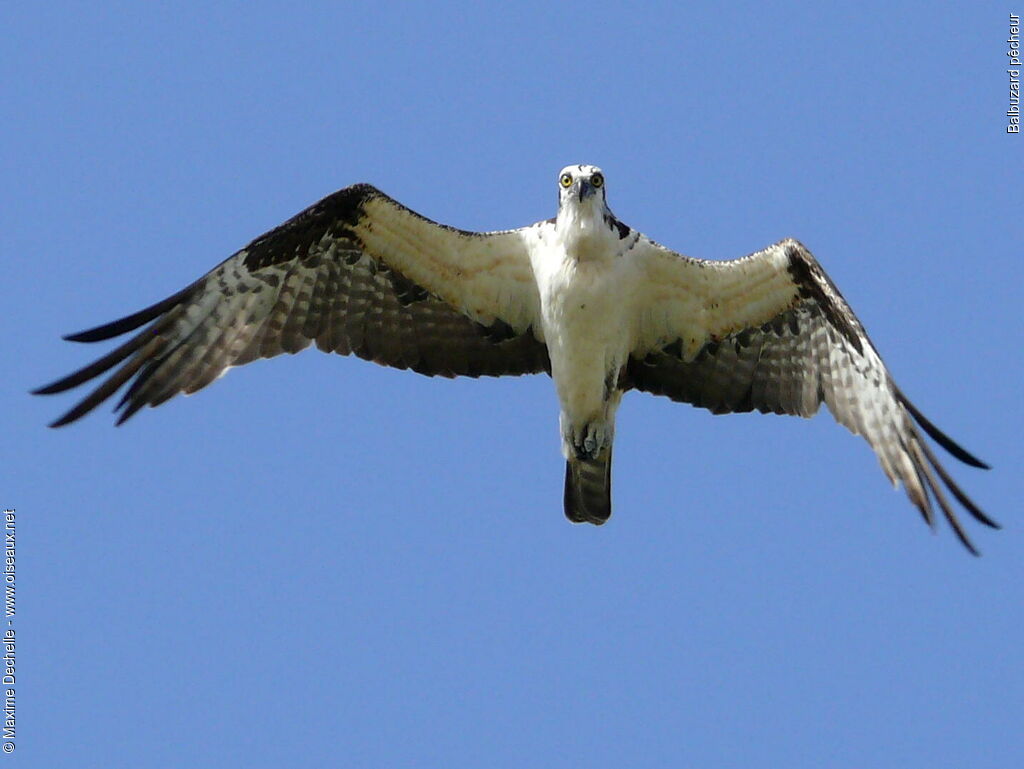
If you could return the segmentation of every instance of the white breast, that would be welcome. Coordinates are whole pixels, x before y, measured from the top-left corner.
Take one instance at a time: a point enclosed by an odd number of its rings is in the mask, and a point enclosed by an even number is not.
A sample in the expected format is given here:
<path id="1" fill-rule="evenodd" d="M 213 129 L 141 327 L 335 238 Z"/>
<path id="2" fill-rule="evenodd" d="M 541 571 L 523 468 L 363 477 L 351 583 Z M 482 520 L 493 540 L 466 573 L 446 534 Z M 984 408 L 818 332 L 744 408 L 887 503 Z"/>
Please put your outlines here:
<path id="1" fill-rule="evenodd" d="M 603 222 L 576 222 L 550 229 L 530 255 L 540 294 L 542 322 L 552 365 L 552 374 L 564 413 L 574 422 L 586 422 L 601 415 L 606 394 L 606 378 L 624 364 L 631 346 L 630 297 L 635 276 L 628 259 L 621 254 L 621 239 Z"/>

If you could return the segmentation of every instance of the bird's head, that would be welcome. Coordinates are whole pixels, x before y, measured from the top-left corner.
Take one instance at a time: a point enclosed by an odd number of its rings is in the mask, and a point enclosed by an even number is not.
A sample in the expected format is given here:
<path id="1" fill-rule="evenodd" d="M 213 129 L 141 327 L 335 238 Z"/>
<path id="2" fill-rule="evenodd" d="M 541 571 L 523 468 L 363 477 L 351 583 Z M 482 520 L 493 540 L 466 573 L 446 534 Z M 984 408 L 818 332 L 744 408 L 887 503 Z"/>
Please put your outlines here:
<path id="1" fill-rule="evenodd" d="M 560 193 L 559 202 L 560 211 L 593 212 L 593 213 L 606 211 L 605 188 L 605 181 L 603 173 L 600 168 L 590 165 L 570 165 L 559 171 L 558 184 Z"/>

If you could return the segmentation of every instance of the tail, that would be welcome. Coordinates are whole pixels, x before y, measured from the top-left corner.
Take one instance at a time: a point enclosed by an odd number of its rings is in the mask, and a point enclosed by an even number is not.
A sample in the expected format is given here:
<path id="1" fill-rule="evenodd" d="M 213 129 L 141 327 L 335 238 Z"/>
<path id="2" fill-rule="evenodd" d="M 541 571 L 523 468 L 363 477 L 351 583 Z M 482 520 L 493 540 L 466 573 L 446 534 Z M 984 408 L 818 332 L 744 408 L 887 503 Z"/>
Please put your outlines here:
<path id="1" fill-rule="evenodd" d="M 603 524 L 611 515 L 611 465 L 612 453 L 610 445 L 597 459 L 582 457 L 568 460 L 566 466 L 564 505 L 566 517 L 576 523 L 588 522 L 597 525 Z"/>

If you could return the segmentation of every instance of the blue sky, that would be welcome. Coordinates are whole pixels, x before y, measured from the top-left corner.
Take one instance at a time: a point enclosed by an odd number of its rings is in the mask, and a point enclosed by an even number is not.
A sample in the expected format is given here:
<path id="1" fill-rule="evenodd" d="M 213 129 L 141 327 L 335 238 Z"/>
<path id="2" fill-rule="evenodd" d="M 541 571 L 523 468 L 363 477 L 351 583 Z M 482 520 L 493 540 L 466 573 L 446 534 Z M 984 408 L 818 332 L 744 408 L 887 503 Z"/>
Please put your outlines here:
<path id="1" fill-rule="evenodd" d="M 381 3 L 67 4 L 6 12 L 0 204 L 7 286 L 0 352 L 4 475 L 0 504 L 18 509 L 18 764 L 26 766 L 484 766 L 488 767 L 1009 766 L 1024 753 L 1024 641 L 1020 319 L 1023 140 L 1006 134 L 1008 11 L 1003 4 L 853 3 L 808 8 L 801 4 L 515 5 L 451 4 L 384 10 Z M 440 381 L 313 352 L 256 363 L 115 429 L 105 410 L 59 432 L 44 428 L 74 400 L 26 393 L 108 350 L 61 342 L 60 336 L 124 315 L 174 292 L 260 233 L 341 186 L 367 180 L 429 217 L 472 230 L 516 227 L 554 214 L 557 170 L 570 161 L 602 165 L 615 213 L 655 239 L 692 256 L 729 259 L 793 235 L 813 250 L 858 313 L 901 386 L 924 412 L 995 470 L 946 465 L 1004 530 L 967 526 L 985 557 L 970 558 L 943 524 L 933 537 L 901 493 L 891 490 L 867 446 L 822 415 L 812 421 L 752 415 L 719 417 L 654 397 L 628 394 L 618 416 L 613 519 L 603 528 L 572 526 L 562 517 L 556 398 L 548 378 Z"/>

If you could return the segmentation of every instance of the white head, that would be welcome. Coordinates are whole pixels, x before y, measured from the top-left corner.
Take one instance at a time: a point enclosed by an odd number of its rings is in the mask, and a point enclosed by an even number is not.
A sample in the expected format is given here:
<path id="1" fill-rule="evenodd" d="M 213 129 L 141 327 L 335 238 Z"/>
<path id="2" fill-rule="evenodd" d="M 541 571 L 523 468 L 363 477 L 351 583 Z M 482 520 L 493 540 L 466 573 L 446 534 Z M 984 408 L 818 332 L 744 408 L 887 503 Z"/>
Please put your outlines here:
<path id="1" fill-rule="evenodd" d="M 595 214 L 607 211 L 605 195 L 605 179 L 601 169 L 592 165 L 569 165 L 559 172 L 558 183 L 560 192 L 559 211 L 572 211 L 578 214 L 587 213 Z"/>

